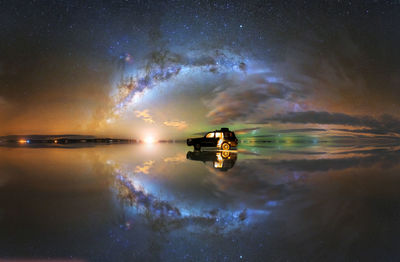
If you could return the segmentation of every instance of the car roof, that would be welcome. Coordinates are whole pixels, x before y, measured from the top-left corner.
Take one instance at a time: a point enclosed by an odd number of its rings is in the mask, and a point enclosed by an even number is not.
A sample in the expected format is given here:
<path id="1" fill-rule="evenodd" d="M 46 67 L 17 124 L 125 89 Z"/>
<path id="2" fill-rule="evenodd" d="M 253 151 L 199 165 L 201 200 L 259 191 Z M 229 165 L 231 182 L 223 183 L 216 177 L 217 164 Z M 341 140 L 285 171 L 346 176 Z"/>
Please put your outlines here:
<path id="1" fill-rule="evenodd" d="M 216 130 L 211 132 L 228 132 L 233 133 L 233 131 L 227 130 Z"/>
<path id="2" fill-rule="evenodd" d="M 216 130 L 207 132 L 206 134 L 216 132 L 224 132 L 235 133 L 227 128 L 221 128 L 220 130 Z"/>

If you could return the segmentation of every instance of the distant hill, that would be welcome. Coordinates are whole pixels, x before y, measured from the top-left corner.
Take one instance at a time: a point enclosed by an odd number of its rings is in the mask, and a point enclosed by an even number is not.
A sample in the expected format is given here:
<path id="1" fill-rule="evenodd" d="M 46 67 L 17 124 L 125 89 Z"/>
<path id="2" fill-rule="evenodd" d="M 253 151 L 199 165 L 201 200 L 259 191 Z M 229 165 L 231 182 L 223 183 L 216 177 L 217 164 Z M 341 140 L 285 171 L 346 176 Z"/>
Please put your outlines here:
<path id="1" fill-rule="evenodd" d="M 96 138 L 96 136 L 88 135 L 67 134 L 55 135 L 39 135 L 35 134 L 37 135 L 14 135 L 0 136 L 0 140 L 16 140 L 23 139 L 42 140 L 51 140 L 64 138 L 65 139 L 92 139 Z"/>

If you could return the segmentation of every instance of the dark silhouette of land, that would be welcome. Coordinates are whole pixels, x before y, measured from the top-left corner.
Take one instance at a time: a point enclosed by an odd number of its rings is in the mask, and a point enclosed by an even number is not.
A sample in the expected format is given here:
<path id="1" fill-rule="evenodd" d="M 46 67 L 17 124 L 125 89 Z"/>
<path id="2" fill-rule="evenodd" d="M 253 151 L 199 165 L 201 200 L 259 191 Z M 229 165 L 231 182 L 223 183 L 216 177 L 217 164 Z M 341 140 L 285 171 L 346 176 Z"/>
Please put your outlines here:
<path id="1" fill-rule="evenodd" d="M 63 144 L 86 143 L 135 143 L 140 141 L 133 139 L 109 138 L 110 137 L 104 138 L 99 138 L 94 136 L 86 135 L 11 135 L 7 136 L 0 137 L 0 142 L 7 143 L 32 144 Z"/>
<path id="2" fill-rule="evenodd" d="M 80 145 L 101 144 L 123 144 L 140 143 L 145 142 L 139 139 L 125 138 L 113 138 L 107 137 L 103 138 L 90 135 L 62 134 L 64 135 L 14 135 L 0 136 L 0 144 L 13 145 L 11 144 L 20 145 L 37 145 L 35 146 L 44 145 L 57 145 L 64 144 L 62 145 L 73 144 Z M 176 143 L 185 142 L 185 140 L 174 140 L 171 139 L 167 140 L 159 140 L 155 142 L 162 143 Z"/>

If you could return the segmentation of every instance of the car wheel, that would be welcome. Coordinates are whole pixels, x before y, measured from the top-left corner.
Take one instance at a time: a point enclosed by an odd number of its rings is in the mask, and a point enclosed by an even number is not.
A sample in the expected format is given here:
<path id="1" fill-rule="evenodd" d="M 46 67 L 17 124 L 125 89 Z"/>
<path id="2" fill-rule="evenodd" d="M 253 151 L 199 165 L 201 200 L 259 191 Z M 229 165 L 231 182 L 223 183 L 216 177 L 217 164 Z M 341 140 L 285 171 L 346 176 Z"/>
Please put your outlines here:
<path id="1" fill-rule="evenodd" d="M 229 150 L 230 148 L 230 144 L 225 142 L 221 145 L 221 149 L 224 150 Z"/>
<path id="2" fill-rule="evenodd" d="M 200 150 L 201 149 L 201 145 L 199 144 L 195 144 L 194 147 L 195 150 Z"/>
<path id="3" fill-rule="evenodd" d="M 227 151 L 223 151 L 222 153 L 221 151 L 221 155 L 223 159 L 228 159 L 229 158 L 231 153 Z"/>

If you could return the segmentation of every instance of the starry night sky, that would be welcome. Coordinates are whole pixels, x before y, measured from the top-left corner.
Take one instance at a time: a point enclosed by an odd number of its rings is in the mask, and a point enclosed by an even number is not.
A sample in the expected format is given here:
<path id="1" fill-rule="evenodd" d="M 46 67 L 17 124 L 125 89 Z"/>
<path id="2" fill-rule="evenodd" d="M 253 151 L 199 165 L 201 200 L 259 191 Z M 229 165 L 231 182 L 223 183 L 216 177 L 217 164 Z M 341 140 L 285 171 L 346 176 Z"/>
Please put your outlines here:
<path id="1" fill-rule="evenodd" d="M 53 134 L 68 133 L 131 137 L 142 137 L 150 132 L 158 138 L 181 138 L 187 135 L 223 126 L 239 129 L 260 130 L 261 134 L 282 130 L 313 131 L 317 129 L 341 134 L 398 136 L 400 132 L 400 29 L 400 1 L 139 1 L 11 1 L 0 1 L 0 131 L 0 135 L 19 134 Z"/>

